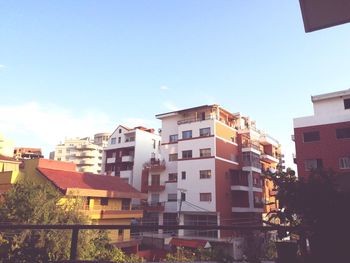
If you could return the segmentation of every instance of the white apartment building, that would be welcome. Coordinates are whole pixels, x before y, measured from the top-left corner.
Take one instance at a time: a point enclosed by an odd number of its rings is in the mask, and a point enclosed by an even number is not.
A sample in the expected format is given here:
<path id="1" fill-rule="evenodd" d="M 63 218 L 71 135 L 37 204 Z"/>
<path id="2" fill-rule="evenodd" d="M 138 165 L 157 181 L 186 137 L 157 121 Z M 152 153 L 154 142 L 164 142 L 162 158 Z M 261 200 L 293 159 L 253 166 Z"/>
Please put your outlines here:
<path id="1" fill-rule="evenodd" d="M 57 145 L 55 150 L 54 157 L 55 160 L 70 162 L 75 163 L 79 172 L 88 172 L 98 174 L 102 172 L 102 164 L 103 146 L 107 144 L 109 136 L 109 133 L 100 133 L 95 135 L 93 140 L 88 137 L 82 138 L 73 138 L 65 139 L 64 143 Z"/>
<path id="2" fill-rule="evenodd" d="M 15 145 L 14 141 L 10 140 L 6 138 L 0 133 L 0 155 L 8 156 L 9 157 L 13 157 L 14 153 L 14 145 Z"/>
<path id="3" fill-rule="evenodd" d="M 159 158 L 160 136 L 154 133 L 154 129 L 149 129 L 142 127 L 129 128 L 121 125 L 119 125 L 112 134 L 109 139 L 108 144 L 104 149 L 103 154 L 103 173 L 114 176 L 119 176 L 139 191 L 141 190 L 142 171 L 143 173 L 144 164 L 152 158 Z"/>
<path id="4" fill-rule="evenodd" d="M 161 138 L 161 158 L 152 158 L 145 167 L 143 188 L 149 193 L 148 204 L 145 208 L 145 220 L 155 221 L 160 224 L 211 225 L 209 224 L 231 225 L 237 223 L 261 224 L 262 214 L 270 208 L 265 205 L 271 197 L 269 189 L 264 189 L 270 185 L 265 183 L 261 175 L 264 170 L 271 168 L 278 168 L 281 163 L 280 143 L 255 127 L 255 122 L 237 113 L 233 114 L 217 105 L 206 105 L 157 115 L 155 116 L 162 121 Z M 179 230 L 178 236 L 199 237 L 222 239 L 232 237 L 232 231 L 199 231 Z"/>

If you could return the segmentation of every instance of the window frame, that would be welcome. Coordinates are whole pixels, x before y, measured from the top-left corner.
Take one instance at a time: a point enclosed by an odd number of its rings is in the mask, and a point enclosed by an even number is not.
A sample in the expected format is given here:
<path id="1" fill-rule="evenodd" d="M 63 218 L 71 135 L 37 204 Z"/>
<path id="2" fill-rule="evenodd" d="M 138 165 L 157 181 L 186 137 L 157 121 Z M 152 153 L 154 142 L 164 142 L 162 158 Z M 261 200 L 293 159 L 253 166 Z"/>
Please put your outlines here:
<path id="1" fill-rule="evenodd" d="M 187 131 L 182 131 L 182 139 L 191 139 L 192 137 L 192 130 L 185 130 Z M 186 134 L 188 133 L 188 137 L 187 135 L 185 137 L 185 133 Z"/>
<path id="2" fill-rule="evenodd" d="M 175 193 L 168 193 L 167 198 L 167 202 L 177 202 L 178 201 L 177 198 L 177 194 Z M 172 198 L 170 198 L 171 195 Z"/>
<path id="3" fill-rule="evenodd" d="M 336 131 L 336 138 L 341 140 L 342 139 L 350 139 L 350 127 L 345 127 L 347 128 L 337 128 Z M 344 133 L 349 132 L 349 137 L 345 137 L 348 136 Z"/>
<path id="4" fill-rule="evenodd" d="M 212 170 L 200 170 L 199 173 L 200 176 L 198 177 L 201 179 L 208 179 L 212 178 Z"/>
<path id="5" fill-rule="evenodd" d="M 185 150 L 183 151 L 182 152 L 182 159 L 189 159 L 193 158 L 193 155 L 192 150 Z"/>
<path id="6" fill-rule="evenodd" d="M 308 143 L 317 142 L 321 140 L 320 131 L 311 131 L 309 132 L 303 132 L 303 143 Z M 318 134 L 318 137 L 315 139 L 313 138 L 305 140 L 305 136 L 306 134 L 310 136 L 312 135 L 310 134 Z"/>
<path id="7" fill-rule="evenodd" d="M 200 202 L 211 202 L 212 200 L 212 193 L 208 192 L 204 193 L 199 193 L 200 196 L 199 199 Z"/>
<path id="8" fill-rule="evenodd" d="M 344 157 L 340 157 L 339 160 L 339 169 L 343 170 L 348 169 L 350 169 L 350 157 L 348 156 L 342 156 Z M 348 165 L 343 165 L 346 164 Z"/>
<path id="9" fill-rule="evenodd" d="M 350 109 L 350 98 L 345 98 L 344 100 L 343 98 L 344 108 L 345 110 Z"/>
<path id="10" fill-rule="evenodd" d="M 202 148 L 204 149 L 200 149 L 199 152 L 200 157 L 211 157 L 211 148 Z M 209 151 L 205 154 L 203 154 L 202 150 L 203 151 Z"/>
<path id="11" fill-rule="evenodd" d="M 171 153 L 173 154 L 169 154 L 169 162 L 176 161 L 178 160 L 178 153 Z M 176 158 L 172 158 L 170 157 L 175 157 L 176 155 Z"/>
<path id="12" fill-rule="evenodd" d="M 204 128 L 200 128 L 199 131 L 199 136 L 202 137 L 206 137 L 211 136 L 211 128 L 210 127 L 206 127 Z M 207 133 L 203 133 L 203 130 L 209 130 L 209 134 L 207 131 Z"/>
<path id="13" fill-rule="evenodd" d="M 178 134 L 172 134 L 174 135 L 169 135 L 169 142 L 172 143 L 178 142 Z"/>

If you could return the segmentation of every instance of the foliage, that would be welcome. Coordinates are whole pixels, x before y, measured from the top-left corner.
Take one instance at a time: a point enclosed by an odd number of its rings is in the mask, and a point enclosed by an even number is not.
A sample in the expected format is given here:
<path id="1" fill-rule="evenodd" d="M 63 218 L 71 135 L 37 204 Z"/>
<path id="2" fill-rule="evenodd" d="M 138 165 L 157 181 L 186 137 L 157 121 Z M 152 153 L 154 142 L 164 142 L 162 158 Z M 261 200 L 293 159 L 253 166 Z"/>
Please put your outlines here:
<path id="1" fill-rule="evenodd" d="M 164 261 L 169 262 L 190 262 L 195 261 L 195 254 L 193 251 L 186 249 L 182 247 L 178 247 L 176 252 L 174 253 L 168 253 Z"/>
<path id="2" fill-rule="evenodd" d="M 319 255 L 317 259 L 320 262 L 324 262 L 320 260 L 330 260 L 334 261 L 334 257 L 345 256 L 349 250 L 346 246 L 348 237 L 350 233 L 350 228 L 347 226 L 350 221 L 350 214 L 347 208 L 350 202 L 350 195 L 349 191 L 341 191 L 338 182 L 341 177 L 329 171 L 314 171 L 307 180 L 297 180 L 292 170 L 286 171 L 288 172 L 270 175 L 277 187 L 278 192 L 277 197 L 279 201 L 279 210 L 271 214 L 271 218 L 278 218 L 282 224 L 296 226 L 308 227 L 310 230 L 303 234 L 310 238 L 311 249 Z"/>
<path id="3" fill-rule="evenodd" d="M 71 199 L 64 203 L 60 202 L 61 196 L 51 185 L 45 184 L 36 184 L 25 181 L 14 185 L 4 196 L 0 206 L 0 223 L 23 224 L 87 224 L 89 219 L 78 211 L 83 200 L 76 198 Z M 0 233 L 0 257 L 5 262 L 43 262 L 65 260 L 69 258 L 70 248 L 71 230 L 8 230 Z M 78 252 L 80 259 L 93 260 L 113 260 L 116 262 L 127 262 L 128 258 L 121 250 L 117 249 L 111 245 L 106 231 L 85 230 L 79 231 Z"/>

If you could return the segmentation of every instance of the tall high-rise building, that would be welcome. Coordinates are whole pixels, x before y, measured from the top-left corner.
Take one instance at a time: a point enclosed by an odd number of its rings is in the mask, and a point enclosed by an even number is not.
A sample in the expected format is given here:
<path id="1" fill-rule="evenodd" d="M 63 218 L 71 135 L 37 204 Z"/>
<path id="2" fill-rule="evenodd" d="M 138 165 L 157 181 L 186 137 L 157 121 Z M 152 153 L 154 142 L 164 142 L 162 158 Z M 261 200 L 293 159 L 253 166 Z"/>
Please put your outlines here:
<path id="1" fill-rule="evenodd" d="M 295 142 L 296 152 L 295 161 L 297 165 L 298 173 L 298 177 L 308 177 L 313 170 L 322 169 L 331 169 L 337 173 L 350 173 L 350 89 L 341 91 L 313 96 L 311 98 L 313 105 L 314 115 L 305 117 L 294 118 L 294 136 L 292 136 Z"/>
<path id="2" fill-rule="evenodd" d="M 57 145 L 55 151 L 54 156 L 54 160 L 69 162 L 75 163 L 78 171 L 81 172 L 88 172 L 98 174 L 102 172 L 102 162 L 103 148 L 107 143 L 109 137 L 109 133 L 99 133 L 94 136 L 95 141 L 88 137 L 82 138 L 75 138 L 65 139 L 64 143 Z"/>
<path id="3" fill-rule="evenodd" d="M 148 204 L 145 208 L 145 220 L 155 221 L 160 224 L 172 224 L 176 223 L 188 225 L 209 224 L 231 225 L 235 223 L 261 224 L 263 214 L 275 207 L 265 205 L 271 202 L 272 194 L 272 184 L 262 177 L 262 173 L 268 169 L 277 169 L 281 167 L 282 159 L 279 142 L 264 132 L 257 129 L 254 121 L 237 113 L 232 113 L 217 105 L 206 105 L 157 115 L 155 116 L 162 121 L 161 136 L 161 158 L 151 158 L 145 165 L 142 190 L 148 192 Z M 201 231 L 179 230 L 179 236 L 200 236 L 208 238 L 223 239 L 232 237 L 232 231 Z"/>

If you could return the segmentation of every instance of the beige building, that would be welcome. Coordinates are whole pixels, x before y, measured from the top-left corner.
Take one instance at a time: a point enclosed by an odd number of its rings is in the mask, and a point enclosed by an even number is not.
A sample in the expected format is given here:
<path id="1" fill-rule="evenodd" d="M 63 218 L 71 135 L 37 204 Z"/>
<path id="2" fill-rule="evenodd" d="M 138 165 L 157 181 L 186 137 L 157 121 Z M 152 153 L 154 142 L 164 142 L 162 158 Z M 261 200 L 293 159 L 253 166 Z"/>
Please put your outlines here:
<path id="1" fill-rule="evenodd" d="M 2 155 L 12 157 L 14 153 L 14 141 L 10 140 L 9 140 L 6 138 L 0 133 L 0 155 Z"/>
<path id="2" fill-rule="evenodd" d="M 54 160 L 69 162 L 75 163 L 79 172 L 85 172 L 98 174 L 101 173 L 103 147 L 107 144 L 109 137 L 109 133 L 100 133 L 95 135 L 93 141 L 90 137 L 80 138 L 73 138 L 67 139 L 62 143 L 56 146 L 54 157 Z"/>

